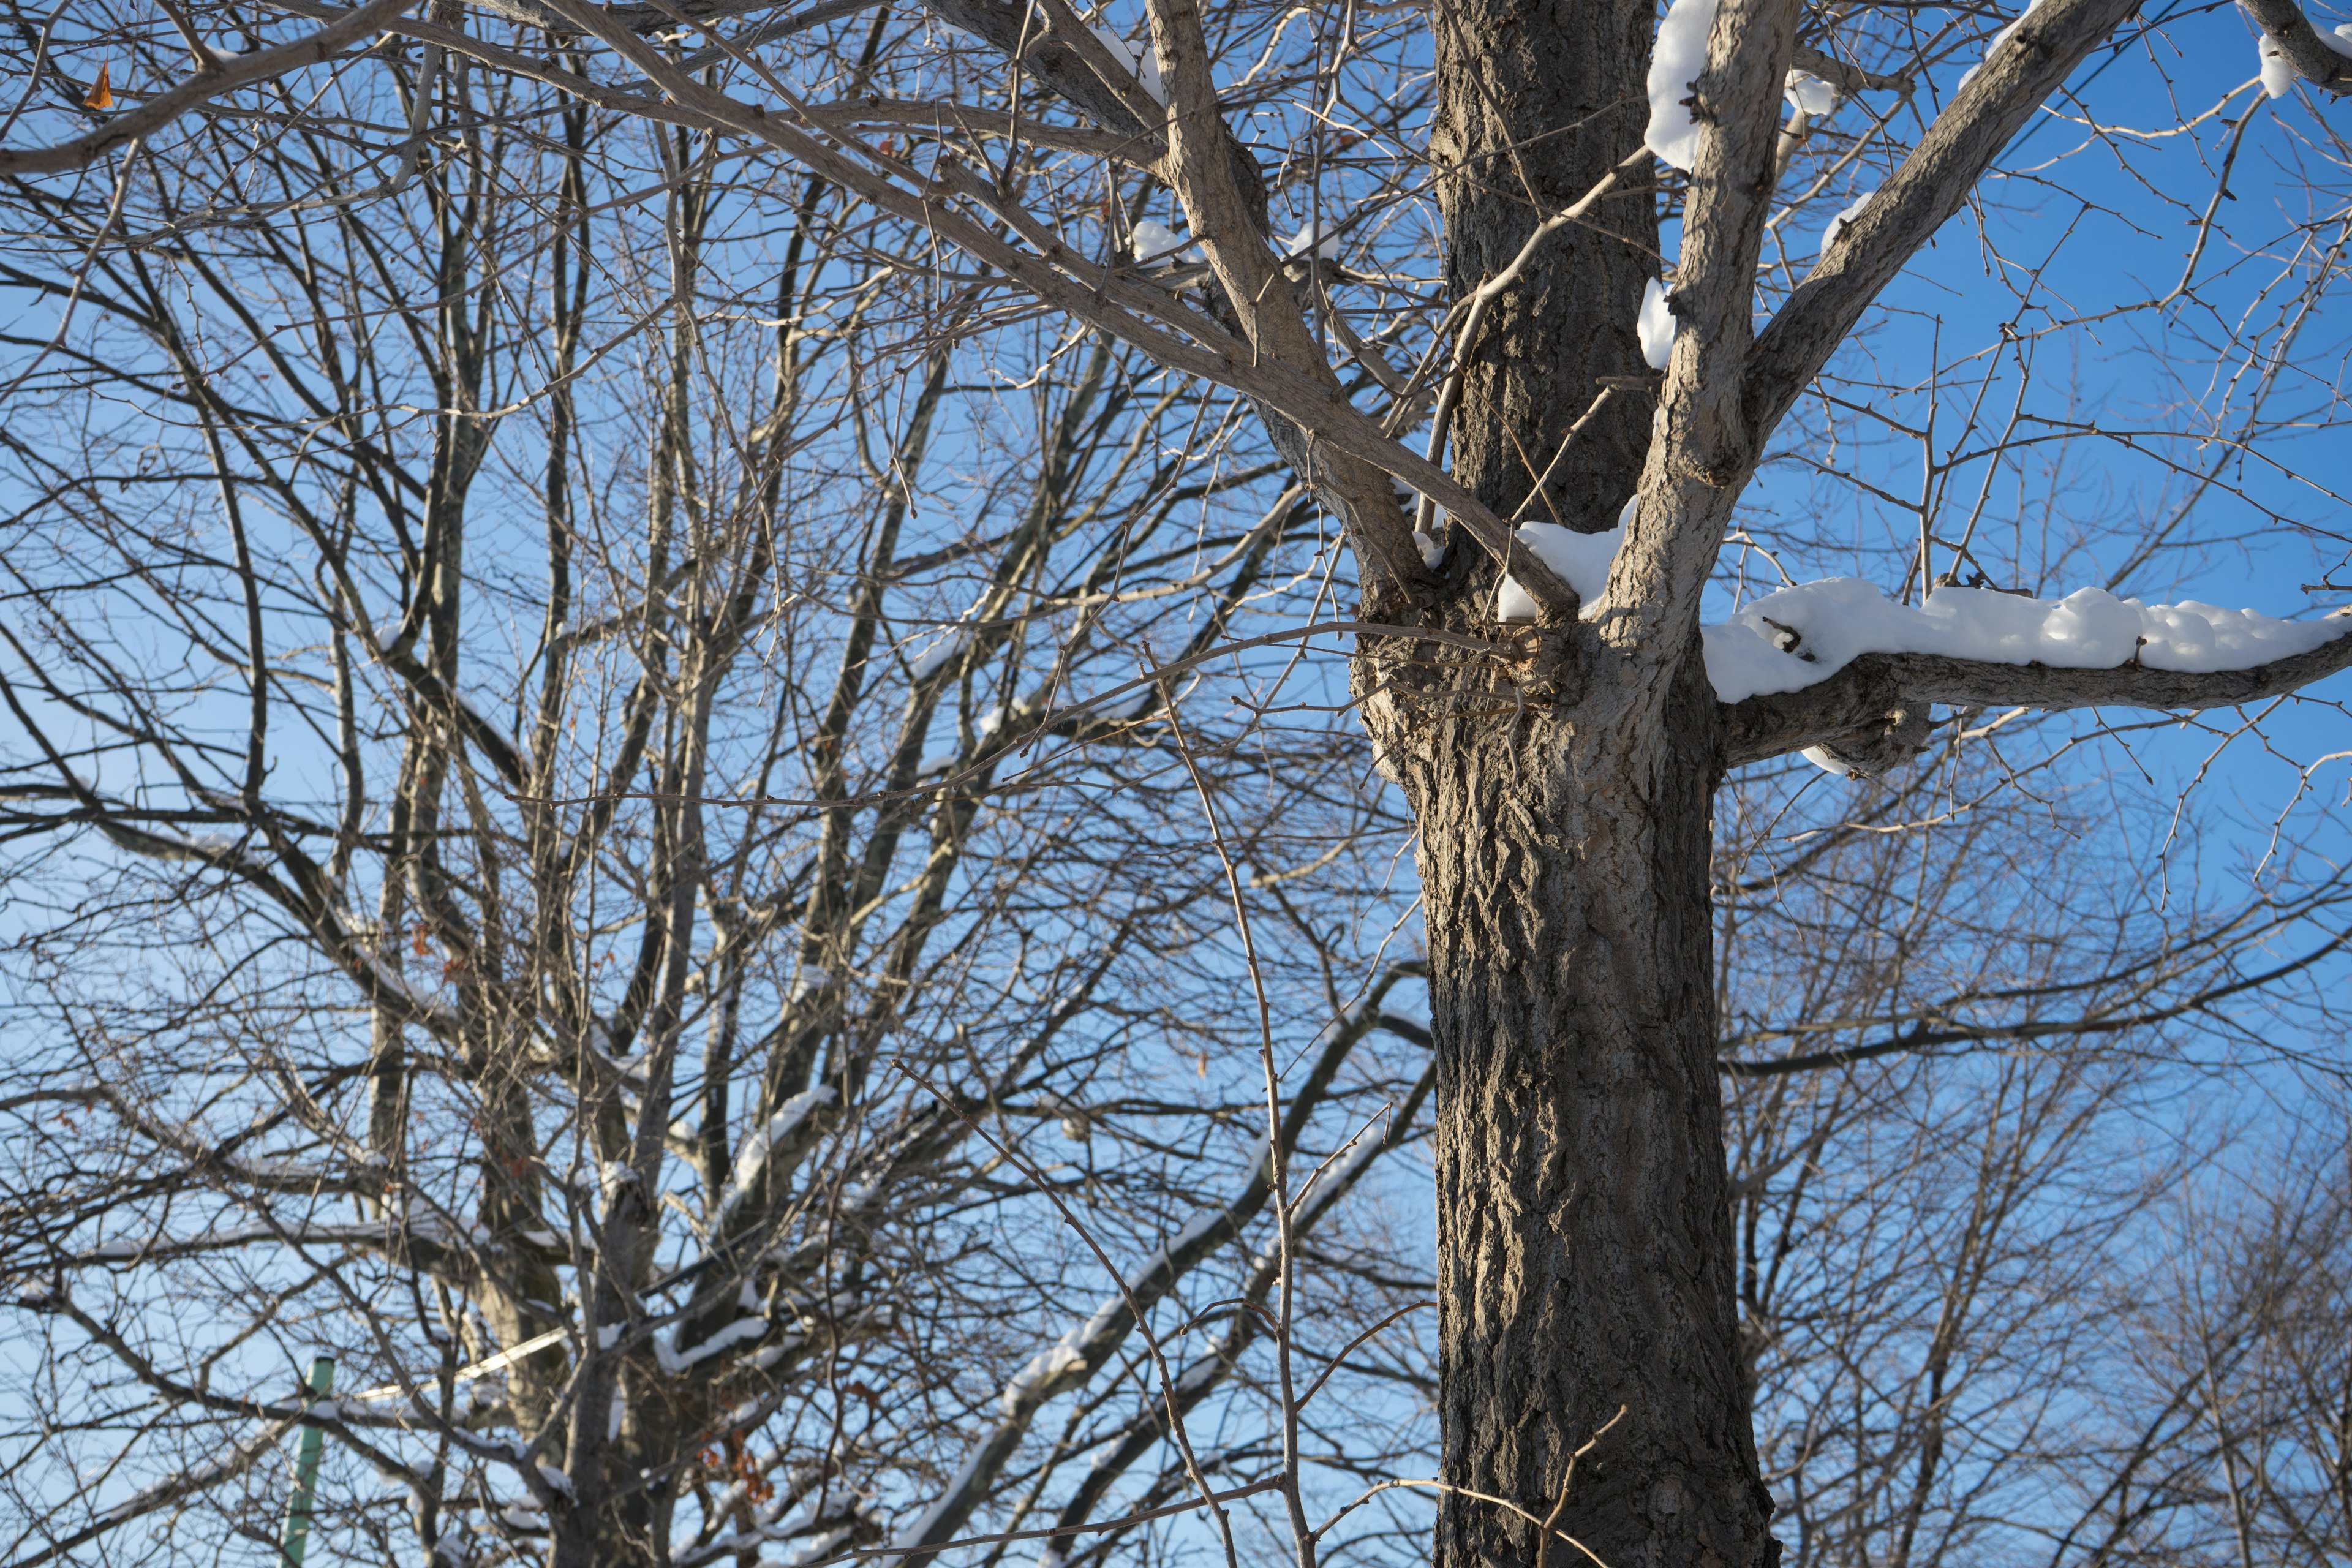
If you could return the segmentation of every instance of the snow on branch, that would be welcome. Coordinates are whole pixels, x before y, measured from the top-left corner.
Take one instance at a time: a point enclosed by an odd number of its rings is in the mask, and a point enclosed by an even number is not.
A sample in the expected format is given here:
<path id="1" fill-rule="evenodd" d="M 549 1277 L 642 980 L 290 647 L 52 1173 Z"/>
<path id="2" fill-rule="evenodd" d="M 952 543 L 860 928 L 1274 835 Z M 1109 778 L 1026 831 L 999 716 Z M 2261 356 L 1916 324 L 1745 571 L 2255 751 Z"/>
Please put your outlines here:
<path id="1" fill-rule="evenodd" d="M 2236 705 L 2284 695 L 2352 666 L 2352 615 L 2341 609 L 2318 621 L 2287 621 L 2194 603 L 2151 606 L 2088 588 L 2054 602 L 1953 587 L 1938 590 L 1924 607 L 1893 606 L 1866 584 L 1841 580 L 1801 586 L 1755 601 L 1726 626 L 1706 627 L 1708 673 L 1726 706 L 1725 761 L 1729 766 L 1818 746 L 1858 772 L 1873 772 L 1901 755 L 1873 752 L 1873 739 L 1904 730 L 1916 751 L 1927 705 L 2032 707 L 2054 711 L 2099 705 L 2179 712 Z"/>
<path id="2" fill-rule="evenodd" d="M 2052 601 L 1979 588 L 1943 587 L 1917 606 L 1892 604 L 1873 585 L 1858 579 L 1829 579 L 1781 590 L 1749 603 L 1727 623 L 1705 628 L 1707 672 L 1719 700 L 1736 704 L 1752 696 L 1790 692 L 1821 683 L 1864 654 L 1922 654 L 1996 666 L 2042 665 L 2059 669 L 2114 671 L 2128 668 L 2185 674 L 2245 671 L 2312 652 L 2352 632 L 2352 622 L 2340 612 L 2321 621 L 2291 621 L 2193 602 L 2151 605 L 2089 587 Z"/>
<path id="3" fill-rule="evenodd" d="M 2297 77 L 2337 96 L 2352 95 L 2352 26 L 2339 26 L 2326 34 L 2315 27 L 2295 0 L 2241 0 L 2261 30 L 2258 52 L 2265 91 L 2273 99 L 2284 95 Z"/>

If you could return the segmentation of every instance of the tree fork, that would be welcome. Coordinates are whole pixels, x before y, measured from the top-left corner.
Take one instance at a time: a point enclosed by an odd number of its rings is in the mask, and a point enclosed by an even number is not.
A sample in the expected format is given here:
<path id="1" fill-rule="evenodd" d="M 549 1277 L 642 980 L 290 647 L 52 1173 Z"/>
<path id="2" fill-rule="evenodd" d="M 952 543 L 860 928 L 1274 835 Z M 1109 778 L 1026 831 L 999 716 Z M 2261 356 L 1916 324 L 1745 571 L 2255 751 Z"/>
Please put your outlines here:
<path id="1" fill-rule="evenodd" d="M 1662 703 L 1608 672 L 1619 656 L 1586 627 L 1548 612 L 1536 635 L 1559 669 L 1550 707 L 1386 681 L 1389 696 L 1363 709 L 1384 763 L 1410 796 L 1418 827 L 1438 1063 L 1437 1179 L 1443 1460 L 1436 1552 L 1443 1568 L 1525 1568 L 1547 1518 L 1608 1564 L 1753 1566 L 1777 1559 L 1755 1452 L 1737 1324 L 1712 984 L 1711 802 L 1722 773 L 1721 721 L 1692 636 Z M 1642 480 L 1654 405 L 1619 397 L 1562 447 L 1602 380 L 1647 374 L 1633 324 L 1644 281 L 1658 275 L 1655 205 L 1641 185 L 1555 238 L 1469 350 L 1454 466 L 1463 485 L 1507 517 L 1547 516 L 1585 532 L 1607 529 Z M 1648 0 L 1442 0 L 1434 14 L 1448 280 L 1459 296 L 1507 262 L 1537 225 L 1639 148 L 1655 11 Z M 1488 622 L 1496 568 L 1476 551 L 1455 550 L 1444 568 L 1448 623 Z M 1563 1499 L 1570 1459 L 1624 1405 L 1627 1414 L 1578 1465 Z M 1360 689 L 1379 674 L 1369 656 L 1359 662 Z"/>

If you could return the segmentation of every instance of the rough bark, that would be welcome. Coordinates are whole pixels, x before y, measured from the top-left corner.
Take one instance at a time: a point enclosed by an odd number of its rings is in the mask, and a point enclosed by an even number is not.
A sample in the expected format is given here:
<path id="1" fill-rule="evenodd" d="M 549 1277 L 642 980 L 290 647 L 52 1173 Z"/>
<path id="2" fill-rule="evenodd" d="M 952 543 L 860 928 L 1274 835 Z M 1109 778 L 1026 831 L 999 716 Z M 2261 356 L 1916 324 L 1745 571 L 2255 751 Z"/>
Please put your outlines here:
<path id="1" fill-rule="evenodd" d="M 1421 683 L 1370 708 L 1385 761 L 1411 795 L 1420 831 L 1438 1076 L 1437 1143 L 1443 1473 L 1437 1556 L 1445 1568 L 1534 1563 L 1536 1527 L 1475 1492 L 1557 1523 L 1609 1564 L 1750 1564 L 1772 1560 L 1738 1347 L 1711 992 L 1710 797 L 1719 777 L 1716 705 L 1692 658 L 1662 714 L 1594 692 L 1545 710 Z M 1568 1458 L 1622 1405 L 1627 1415 L 1580 1465 L 1563 1507 L 1559 1493 Z M 1574 1549 L 1555 1542 L 1552 1561 L 1578 1560 Z"/>
<path id="2" fill-rule="evenodd" d="M 2352 666 L 2352 620 L 2343 620 L 2344 632 L 2313 650 L 2245 668 L 2200 672 L 2167 671 L 2133 664 L 2106 668 L 2065 668 L 2037 664 L 2009 665 L 1923 654 L 1866 654 L 1815 686 L 1722 706 L 1727 764 L 1736 765 L 1818 745 L 1840 752 L 1868 751 L 1875 739 L 1901 736 L 1909 725 L 1910 752 L 1925 743 L 1924 718 L 1931 704 L 1962 708 L 2026 707 L 2055 711 L 2103 705 L 2181 713 L 2263 701 L 2295 691 Z"/>
<path id="3" fill-rule="evenodd" d="M 1440 98 L 1432 136 L 1446 234 L 1448 286 L 1458 298 L 1506 268 L 1541 220 L 1574 202 L 1641 144 L 1647 111 L 1644 86 L 1655 19 L 1650 0 L 1444 0 L 1432 14 Z M 1470 353 L 1453 472 L 1485 503 L 1507 516 L 1530 496 L 1533 475 L 1551 463 L 1566 429 L 1590 408 L 1603 377 L 1646 374 L 1634 325 L 1645 282 L 1659 276 L 1657 228 L 1651 182 L 1636 177 L 1604 197 L 1585 221 L 1566 230 L 1535 257 L 1521 284 L 1497 302 Z M 1587 531 L 1610 528 L 1641 469 L 1653 409 L 1645 396 L 1614 397 L 1566 452 L 1535 514 Z"/>
<path id="4" fill-rule="evenodd" d="M 1407 790 L 1418 822 L 1438 1067 L 1438 1209 L 1443 1459 L 1436 1552 L 1444 1568 L 1534 1563 L 1545 1517 L 1612 1568 L 1690 1563 L 1748 1568 L 1774 1559 L 1738 1354 L 1711 988 L 1710 808 L 1721 768 L 1720 724 L 1691 629 L 1681 658 L 1632 658 L 1597 629 L 1548 611 L 1513 665 L 1442 662 L 1437 647 L 1367 642 L 1357 672 L 1382 766 Z M 1654 12 L 1646 0 L 1444 0 L 1435 11 L 1449 282 L 1462 293 L 1507 265 L 1536 225 L 1590 188 L 1640 142 Z M 1654 198 L 1641 183 L 1554 238 L 1474 346 L 1455 434 L 1454 473 L 1496 510 L 1603 530 L 1642 480 L 1657 405 L 1646 395 L 1620 396 L 1576 438 L 1532 507 L 1532 482 L 1608 377 L 1645 374 L 1633 324 L 1644 280 L 1657 275 Z M 1445 563 L 1447 626 L 1491 633 L 1491 565 L 1461 550 Z M 1560 1489 L 1570 1457 L 1622 1406 L 1626 1414 Z M 1549 1562 L 1586 1561 L 1554 1539 Z"/>

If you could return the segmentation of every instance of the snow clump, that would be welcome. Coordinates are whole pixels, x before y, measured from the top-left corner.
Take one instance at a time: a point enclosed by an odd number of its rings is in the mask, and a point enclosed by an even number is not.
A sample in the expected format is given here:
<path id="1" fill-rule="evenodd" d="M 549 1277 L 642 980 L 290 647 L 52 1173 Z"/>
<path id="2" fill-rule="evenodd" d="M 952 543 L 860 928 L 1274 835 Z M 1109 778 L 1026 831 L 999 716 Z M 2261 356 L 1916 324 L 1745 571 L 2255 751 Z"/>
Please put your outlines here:
<path id="1" fill-rule="evenodd" d="M 1120 62 L 1155 101 L 1164 106 L 1168 103 L 1168 96 L 1154 47 L 1147 42 L 1141 50 L 1099 26 L 1090 26 L 1090 29 L 1113 57 Z"/>
<path id="2" fill-rule="evenodd" d="M 1838 92 L 1832 84 L 1808 72 L 1792 69 L 1786 75 L 1785 96 L 1796 110 L 1814 119 L 1826 118 L 1834 111 L 1838 101 Z"/>
<path id="3" fill-rule="evenodd" d="M 2312 651 L 2352 632 L 2352 609 L 2336 611 L 2316 621 L 2295 621 L 2193 601 L 2152 605 L 2086 586 L 2056 600 L 1958 585 L 1937 588 L 1922 605 L 1896 605 L 1865 580 L 1840 578 L 1800 584 L 1748 602 L 1728 621 L 1702 627 L 1706 671 L 1717 699 L 1726 702 L 1801 689 L 1826 679 L 1865 653 L 1916 653 L 2002 665 L 2105 669 L 2134 665 L 2164 672 L 2203 673 L 2249 668 Z M 1590 620 L 1638 505 L 1638 496 L 1626 501 L 1614 529 L 1585 534 L 1549 522 L 1522 522 L 1514 537 L 1575 590 Z M 1501 622 L 1533 622 L 1539 607 L 1524 587 L 1507 574 L 1498 584 L 1495 614 Z M 1810 758 L 1832 772 L 1847 772 L 1832 759 Z"/>
<path id="4" fill-rule="evenodd" d="M 1842 237 L 1845 230 L 1859 216 L 1876 193 L 1874 189 L 1862 195 L 1854 201 L 1833 216 L 1824 232 L 1821 247 L 1824 253 Z"/>
<path id="5" fill-rule="evenodd" d="M 1575 590 L 1583 605 L 1580 618 L 1591 619 L 1591 609 L 1606 587 L 1612 563 L 1638 506 L 1638 495 L 1624 503 L 1616 527 L 1603 532 L 1581 533 L 1555 523 L 1526 522 L 1516 530 L 1515 538 Z M 1537 618 L 1538 603 L 1507 574 L 1498 583 L 1496 615 L 1499 621 L 1532 622 Z"/>
<path id="6" fill-rule="evenodd" d="M 2257 38 L 2258 57 L 2262 84 L 2267 96 L 2275 99 L 2284 96 L 2294 85 L 2298 73 L 2277 40 L 2266 31 L 2261 31 Z M 2339 54 L 2352 58 L 2352 23 L 2336 26 L 2332 32 L 2315 32 L 2320 40 Z"/>
<path id="7" fill-rule="evenodd" d="M 1647 82 L 1650 114 L 1644 142 L 1661 160 L 1687 174 L 1696 162 L 1700 132 L 1686 100 L 1693 96 L 1695 79 L 1706 69 L 1707 41 L 1717 10 L 1717 0 L 1673 0 L 1659 30 Z"/>
<path id="8" fill-rule="evenodd" d="M 1341 243 L 1336 235 L 1327 234 L 1320 219 L 1311 219 L 1303 225 L 1284 247 L 1282 257 L 1286 261 L 1303 257 L 1311 249 L 1318 258 L 1337 259 Z"/>
<path id="9" fill-rule="evenodd" d="M 1130 237 L 1130 248 L 1135 260 L 1140 263 L 1200 261 L 1202 258 L 1198 246 L 1186 249 L 1187 241 L 1167 225 L 1147 218 L 1136 222 Z"/>
<path id="10" fill-rule="evenodd" d="M 1665 369 L 1670 360 L 1674 339 L 1680 324 L 1668 303 L 1672 293 L 1654 279 L 1646 283 L 1637 319 L 1637 332 L 1645 362 L 1654 369 Z"/>
<path id="11" fill-rule="evenodd" d="M 2018 16 L 2000 30 L 1987 46 L 1985 58 L 1989 61 L 1992 54 L 2017 31 L 2032 14 L 2042 0 L 2031 0 Z M 1958 85 L 1963 88 L 1978 72 L 1980 67 L 1971 67 L 1960 76 Z"/>

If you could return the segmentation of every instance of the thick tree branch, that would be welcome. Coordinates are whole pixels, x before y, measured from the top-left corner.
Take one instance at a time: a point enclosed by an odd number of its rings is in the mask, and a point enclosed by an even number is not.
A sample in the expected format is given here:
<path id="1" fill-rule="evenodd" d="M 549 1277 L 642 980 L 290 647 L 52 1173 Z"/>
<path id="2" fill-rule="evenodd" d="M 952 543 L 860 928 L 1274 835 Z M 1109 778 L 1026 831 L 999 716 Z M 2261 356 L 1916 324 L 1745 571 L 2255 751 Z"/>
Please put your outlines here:
<path id="1" fill-rule="evenodd" d="M 1351 405 L 1319 353 L 1308 363 L 1259 353 L 1248 340 L 1184 308 L 1150 283 L 1076 252 L 945 157 L 927 183 L 910 168 L 898 171 L 927 188 L 911 192 L 884 173 L 761 107 L 740 102 L 697 81 L 582 0 L 548 0 L 572 26 L 611 46 L 677 103 L 665 118 L 718 132 L 760 140 L 892 215 L 921 226 L 1013 280 L 1042 301 L 1138 348 L 1171 371 L 1229 386 L 1281 415 L 1273 430 L 1280 443 L 1283 422 L 1295 426 L 1304 450 L 1301 470 L 1331 500 L 1333 474 L 1342 474 L 1372 519 L 1381 515 L 1372 497 L 1364 496 L 1358 465 L 1400 479 L 1455 516 L 1540 602 L 1565 606 L 1575 602 L 1574 590 L 1522 549 L 1515 549 L 1509 525 L 1445 473 L 1400 445 L 1375 420 Z M 950 205 L 954 196 L 969 198 L 1013 226 L 1035 249 L 1010 244 Z M 1384 498 L 1398 541 L 1411 542 L 1402 508 L 1391 494 Z M 780 81 L 767 79 L 795 115 L 817 123 Z M 1421 574 L 1418 552 L 1397 572 Z M 1208 181 L 1218 177 L 1195 163 L 1193 172 Z M 1360 536 L 1378 542 L 1385 531 Z"/>
<path id="2" fill-rule="evenodd" d="M 2333 640 L 2307 652 L 2243 669 L 2197 673 L 2158 670 L 2136 665 L 2094 669 L 1998 664 L 1924 654 L 1865 654 L 1815 686 L 1723 705 L 1727 766 L 1752 763 L 1815 745 L 1840 750 L 1889 731 L 1898 715 L 1918 714 L 1928 705 L 2036 708 L 2053 711 L 2096 706 L 2120 706 L 2168 711 L 2189 711 L 2258 701 L 2292 692 L 2352 666 L 2352 620 L 2338 613 L 2344 629 Z"/>
<path id="3" fill-rule="evenodd" d="M 2337 96 L 2352 95 L 2352 57 L 2339 51 L 2323 39 L 2294 0 L 2240 0 L 2242 5 L 2304 80 Z"/>
<path id="4" fill-rule="evenodd" d="M 1262 198 L 1254 201 L 1235 174 L 1237 145 L 1223 120 L 1216 96 L 1200 10 L 1194 0 L 1153 0 L 1149 8 L 1155 47 L 1163 62 L 1171 108 L 1163 173 L 1178 196 L 1242 332 L 1251 342 L 1253 360 L 1284 364 L 1316 383 L 1327 401 L 1344 401 L 1341 386 L 1307 323 L 1284 267 L 1266 246 Z M 1366 569 L 1367 586 L 1374 576 L 1402 586 L 1422 584 L 1428 576 L 1387 474 L 1360 457 L 1319 448 L 1318 421 L 1276 417 L 1267 421 L 1276 446 L 1344 521 Z M 1491 550 L 1507 550 L 1508 542 L 1489 530 L 1482 541 Z"/>
<path id="5" fill-rule="evenodd" d="M 1749 429 L 1759 445 L 1860 319 L 1862 311 L 1955 212 L 2029 117 L 2089 53 L 2138 7 L 2138 0 L 2043 0 L 1996 47 L 1975 75 L 1962 87 L 1895 174 L 1845 226 L 1758 339 L 1748 359 L 1743 397 Z"/>
<path id="6" fill-rule="evenodd" d="M 1640 489 L 1641 505 L 1629 524 L 1602 598 L 1591 611 L 1604 642 L 1635 658 L 1658 697 L 1696 637 L 1701 595 L 1714 565 L 1732 506 L 1758 449 L 1739 394 L 1752 346 L 1755 277 L 1778 160 L 1780 110 L 1798 13 L 1791 0 L 1721 0 L 1706 70 L 1694 84 L 1694 113 L 1706 122 L 1685 208 L 1682 258 L 1672 308 L 1679 321 Z"/>

